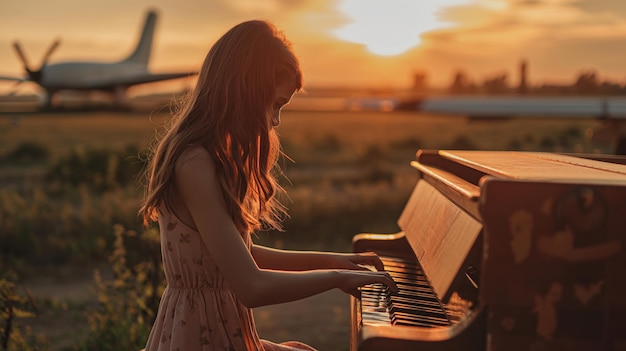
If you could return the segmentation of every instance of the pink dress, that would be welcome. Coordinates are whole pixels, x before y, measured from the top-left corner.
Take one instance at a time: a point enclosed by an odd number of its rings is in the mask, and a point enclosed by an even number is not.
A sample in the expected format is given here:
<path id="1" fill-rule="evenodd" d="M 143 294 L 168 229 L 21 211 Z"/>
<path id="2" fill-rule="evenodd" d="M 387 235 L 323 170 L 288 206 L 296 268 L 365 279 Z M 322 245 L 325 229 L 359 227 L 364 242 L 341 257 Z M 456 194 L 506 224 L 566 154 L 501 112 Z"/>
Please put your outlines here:
<path id="1" fill-rule="evenodd" d="M 232 350 L 261 351 L 316 351 L 311 346 L 296 342 L 277 344 L 264 340 L 260 340 L 257 334 L 251 310 L 239 302 L 212 259 L 207 248 L 196 230 L 187 226 L 170 213 L 163 211 L 159 217 L 159 224 L 161 232 L 161 249 L 167 286 L 161 299 L 157 315 L 146 345 L 145 351 L 228 351 Z M 252 245 L 249 234 L 245 239 L 249 250 Z"/>

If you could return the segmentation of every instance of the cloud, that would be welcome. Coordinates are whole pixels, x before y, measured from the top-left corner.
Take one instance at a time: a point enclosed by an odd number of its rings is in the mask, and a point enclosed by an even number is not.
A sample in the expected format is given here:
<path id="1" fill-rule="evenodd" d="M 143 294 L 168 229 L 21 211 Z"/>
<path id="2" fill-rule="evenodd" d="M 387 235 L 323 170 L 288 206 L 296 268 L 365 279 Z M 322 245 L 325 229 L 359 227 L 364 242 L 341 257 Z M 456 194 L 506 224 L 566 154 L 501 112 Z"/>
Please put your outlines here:
<path id="1" fill-rule="evenodd" d="M 449 72 L 457 68 L 466 69 L 476 75 L 487 76 L 492 72 L 504 70 L 515 73 L 520 59 L 529 59 L 531 77 L 537 82 L 543 80 L 571 83 L 582 69 L 595 69 L 601 74 L 606 73 L 622 80 L 623 64 L 620 60 L 626 50 L 623 44 L 626 38 L 626 2 L 619 0 L 590 0 L 586 1 L 572 0 L 510 0 L 501 2 L 501 6 L 487 6 L 480 2 L 447 9 L 442 13 L 456 25 L 452 28 L 430 32 L 423 36 L 424 42 L 422 53 L 423 60 L 433 62 L 430 67 L 437 72 Z"/>
<path id="2" fill-rule="evenodd" d="M 490 43 L 502 48 L 519 47 L 532 47 L 532 42 L 550 40 L 554 46 L 558 46 L 561 39 L 586 39 L 591 38 L 599 40 L 622 37 L 626 37 L 626 20 L 623 14 L 618 14 L 601 11 L 599 6 L 595 12 L 586 12 L 582 2 L 571 0 L 511 0 L 503 7 L 498 9 L 494 8 L 488 8 L 480 4 L 460 6 L 447 9 L 441 14 L 456 25 L 452 29 L 432 31 L 423 36 L 430 46 L 447 45 L 454 43 L 472 44 L 476 45 Z"/>
<path id="3" fill-rule="evenodd" d="M 623 17 L 626 13 L 626 2 L 622 0 L 586 0 L 573 4 L 588 13 L 609 12 Z"/>

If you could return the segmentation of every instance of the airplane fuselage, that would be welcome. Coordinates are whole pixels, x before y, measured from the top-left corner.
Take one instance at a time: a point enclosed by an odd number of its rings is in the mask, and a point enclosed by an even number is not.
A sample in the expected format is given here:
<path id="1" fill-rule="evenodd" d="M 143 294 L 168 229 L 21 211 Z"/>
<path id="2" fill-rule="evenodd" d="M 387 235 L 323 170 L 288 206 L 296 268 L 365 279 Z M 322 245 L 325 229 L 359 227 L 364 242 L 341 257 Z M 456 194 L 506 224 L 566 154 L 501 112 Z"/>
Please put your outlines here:
<path id="1" fill-rule="evenodd" d="M 46 66 L 42 73 L 42 77 L 39 83 L 42 87 L 48 90 L 62 90 L 66 89 L 79 90 L 111 90 L 117 87 L 126 87 L 136 83 L 136 80 L 140 77 L 145 77 L 148 73 L 146 66 L 142 64 L 127 62 L 111 63 L 89 62 L 64 62 Z"/>

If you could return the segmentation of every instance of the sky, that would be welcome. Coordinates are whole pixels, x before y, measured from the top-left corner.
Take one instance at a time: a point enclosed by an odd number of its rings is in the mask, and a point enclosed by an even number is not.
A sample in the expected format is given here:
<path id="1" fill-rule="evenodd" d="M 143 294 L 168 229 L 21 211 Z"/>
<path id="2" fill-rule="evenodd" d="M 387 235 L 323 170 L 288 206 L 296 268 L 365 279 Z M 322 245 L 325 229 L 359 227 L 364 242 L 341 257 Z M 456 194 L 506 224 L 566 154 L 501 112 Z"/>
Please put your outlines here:
<path id="1" fill-rule="evenodd" d="M 82 0 L 5 0 L 0 2 L 0 75 L 22 76 L 22 66 L 11 45 L 14 40 L 19 39 L 31 65 L 37 67 L 48 46 L 58 37 L 62 43 L 51 57 L 50 62 L 76 60 L 115 61 L 127 55 L 134 46 L 148 8 L 158 9 L 159 14 L 150 70 L 154 72 L 197 69 L 211 45 L 234 24 L 251 19 L 265 19 L 274 22 L 292 42 L 305 73 L 305 86 L 411 87 L 415 73 L 424 73 L 430 86 L 449 86 L 456 71 L 461 70 L 472 80 L 477 82 L 506 73 L 511 84 L 519 82 L 518 67 L 522 60 L 528 61 L 528 80 L 530 84 L 571 84 L 581 72 L 595 70 L 601 79 L 623 84 L 626 76 L 626 1 L 622 0 L 253 0 L 112 0 L 104 1 Z M 8 89 L 0 85 L 0 94 Z"/>

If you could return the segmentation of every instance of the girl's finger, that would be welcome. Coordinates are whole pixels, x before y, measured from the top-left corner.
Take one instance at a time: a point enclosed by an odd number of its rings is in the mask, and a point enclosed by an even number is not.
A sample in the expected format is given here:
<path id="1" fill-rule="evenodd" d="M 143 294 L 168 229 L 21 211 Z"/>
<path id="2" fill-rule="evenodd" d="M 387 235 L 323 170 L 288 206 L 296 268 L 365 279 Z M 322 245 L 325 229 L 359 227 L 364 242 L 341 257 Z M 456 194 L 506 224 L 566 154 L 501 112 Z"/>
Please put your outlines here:
<path id="1" fill-rule="evenodd" d="M 378 255 L 372 252 L 367 252 L 369 253 L 360 254 L 358 258 L 357 259 L 361 260 L 365 263 L 369 265 L 374 266 L 378 271 L 382 271 L 384 270 L 384 266 Z"/>

